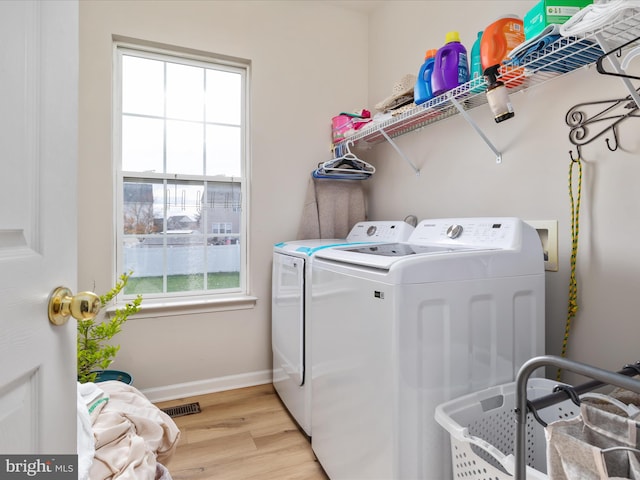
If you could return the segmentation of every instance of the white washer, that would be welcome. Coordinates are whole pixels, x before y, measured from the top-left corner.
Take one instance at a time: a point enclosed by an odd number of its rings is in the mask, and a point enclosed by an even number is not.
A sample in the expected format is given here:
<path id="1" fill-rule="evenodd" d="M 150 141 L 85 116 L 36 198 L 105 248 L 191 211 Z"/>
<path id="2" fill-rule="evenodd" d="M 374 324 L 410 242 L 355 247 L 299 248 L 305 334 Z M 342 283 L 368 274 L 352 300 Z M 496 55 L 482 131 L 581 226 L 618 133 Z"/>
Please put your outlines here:
<path id="1" fill-rule="evenodd" d="M 447 434 L 434 421 L 435 406 L 449 399 L 498 384 L 513 381 L 520 366 L 529 358 L 544 354 L 544 270 L 542 245 L 535 229 L 515 218 L 424 219 L 405 243 L 338 247 L 316 252 L 312 282 L 312 448 L 331 480 L 381 479 L 440 480 L 452 478 Z"/>
<path id="2" fill-rule="evenodd" d="M 369 221 L 359 223 L 354 226 L 346 239 L 331 239 L 303 240 L 279 243 L 274 246 L 272 278 L 272 339 L 273 361 L 273 385 L 286 407 L 307 435 L 311 436 L 311 419 L 310 350 L 308 310 L 311 288 L 312 260 L 316 252 L 339 245 L 359 243 L 406 241 L 415 228 L 403 221 Z"/>

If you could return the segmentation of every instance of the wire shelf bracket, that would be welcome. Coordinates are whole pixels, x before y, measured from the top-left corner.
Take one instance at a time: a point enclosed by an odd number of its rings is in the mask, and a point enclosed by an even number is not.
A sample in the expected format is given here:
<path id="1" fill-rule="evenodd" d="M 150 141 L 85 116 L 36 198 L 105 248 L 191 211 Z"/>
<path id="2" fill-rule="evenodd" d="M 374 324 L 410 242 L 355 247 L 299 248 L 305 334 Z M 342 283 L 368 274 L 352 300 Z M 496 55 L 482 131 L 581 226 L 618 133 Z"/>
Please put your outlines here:
<path id="1" fill-rule="evenodd" d="M 472 127 L 484 141 L 487 145 L 494 153 L 496 156 L 496 163 L 501 165 L 502 161 L 502 154 L 493 144 L 480 128 L 477 124 L 459 102 L 452 96 L 450 96 L 450 100 L 464 118 Z"/>
<path id="2" fill-rule="evenodd" d="M 384 130 L 385 129 L 380 128 L 379 131 L 382 135 L 400 156 L 413 170 L 416 176 L 420 176 L 420 169 L 418 169 L 412 161 L 408 158 L 391 138 Z"/>

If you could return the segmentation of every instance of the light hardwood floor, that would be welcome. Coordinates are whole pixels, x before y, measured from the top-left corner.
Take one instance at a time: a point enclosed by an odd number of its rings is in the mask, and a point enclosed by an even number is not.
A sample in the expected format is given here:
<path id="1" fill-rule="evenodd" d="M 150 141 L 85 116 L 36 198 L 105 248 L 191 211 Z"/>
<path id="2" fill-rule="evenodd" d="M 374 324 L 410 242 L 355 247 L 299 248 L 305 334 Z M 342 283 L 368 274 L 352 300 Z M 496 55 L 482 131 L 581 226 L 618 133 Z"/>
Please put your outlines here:
<path id="1" fill-rule="evenodd" d="M 157 403 L 158 407 L 162 408 L 195 402 L 199 402 L 202 413 L 173 418 L 182 433 L 175 455 L 166 465 L 174 480 L 298 480 L 329 480 L 320 465 L 315 459 L 308 439 L 299 429 L 284 407 L 270 384 Z"/>

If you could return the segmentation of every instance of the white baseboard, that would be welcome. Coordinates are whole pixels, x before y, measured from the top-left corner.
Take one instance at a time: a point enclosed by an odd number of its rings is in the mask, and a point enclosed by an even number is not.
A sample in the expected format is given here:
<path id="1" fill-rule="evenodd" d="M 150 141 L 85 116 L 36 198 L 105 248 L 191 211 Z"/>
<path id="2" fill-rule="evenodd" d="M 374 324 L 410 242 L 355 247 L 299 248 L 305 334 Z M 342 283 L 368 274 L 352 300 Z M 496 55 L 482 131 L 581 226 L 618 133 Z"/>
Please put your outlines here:
<path id="1" fill-rule="evenodd" d="M 264 370 L 242 374 L 184 383 L 146 389 L 141 389 L 141 392 L 152 402 L 159 402 L 223 391 L 270 383 L 272 382 L 272 370 Z"/>

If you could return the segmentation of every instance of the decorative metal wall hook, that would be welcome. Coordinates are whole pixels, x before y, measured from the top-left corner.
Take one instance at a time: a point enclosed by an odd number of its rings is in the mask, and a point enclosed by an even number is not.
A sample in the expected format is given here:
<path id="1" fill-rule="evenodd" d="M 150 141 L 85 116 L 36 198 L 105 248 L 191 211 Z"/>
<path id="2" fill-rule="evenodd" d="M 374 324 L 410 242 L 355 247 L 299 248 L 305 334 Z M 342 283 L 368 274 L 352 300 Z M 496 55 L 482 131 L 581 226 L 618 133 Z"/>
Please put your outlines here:
<path id="1" fill-rule="evenodd" d="M 612 148 L 610 144 L 609 138 L 605 138 L 606 144 L 608 149 L 613 152 L 617 150 L 619 145 L 618 139 L 617 136 L 616 124 L 614 124 L 611 128 L 615 142 L 615 147 Z"/>
<path id="2" fill-rule="evenodd" d="M 581 158 L 580 147 L 578 146 L 576 146 L 577 154 L 577 158 L 574 158 L 573 155 L 573 151 L 571 150 L 569 150 L 569 155 L 572 162 L 579 162 Z"/>
<path id="3" fill-rule="evenodd" d="M 574 105 L 567 113 L 565 117 L 565 121 L 567 125 L 573 128 L 579 128 L 589 124 L 606 120 L 615 119 L 634 113 L 638 108 L 629 96 L 622 98 L 595 101 L 591 102 L 585 102 Z M 603 108 L 595 113 L 589 112 L 596 107 L 601 107 Z M 612 114 L 618 109 L 618 114 Z"/>
<path id="4" fill-rule="evenodd" d="M 607 148 L 612 152 L 619 150 L 619 139 L 617 134 L 618 124 L 630 117 L 640 118 L 640 110 L 634 101 L 631 101 L 631 96 L 622 98 L 580 103 L 572 107 L 565 116 L 565 122 L 570 127 L 569 136 L 570 142 L 576 146 L 578 158 L 574 158 L 573 152 L 569 151 L 572 162 L 578 161 L 581 157 L 581 147 L 588 144 L 612 131 L 613 141 L 609 138 L 605 138 Z"/>

